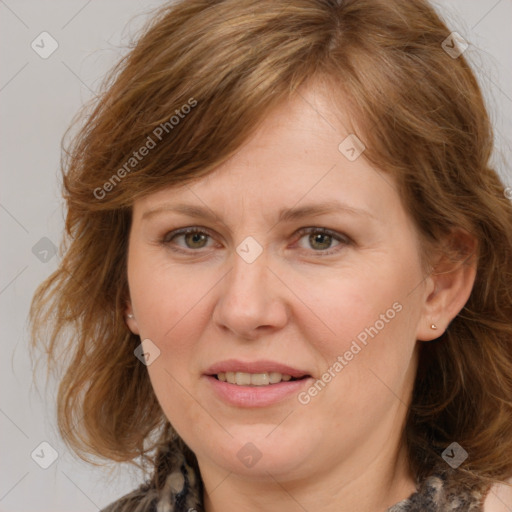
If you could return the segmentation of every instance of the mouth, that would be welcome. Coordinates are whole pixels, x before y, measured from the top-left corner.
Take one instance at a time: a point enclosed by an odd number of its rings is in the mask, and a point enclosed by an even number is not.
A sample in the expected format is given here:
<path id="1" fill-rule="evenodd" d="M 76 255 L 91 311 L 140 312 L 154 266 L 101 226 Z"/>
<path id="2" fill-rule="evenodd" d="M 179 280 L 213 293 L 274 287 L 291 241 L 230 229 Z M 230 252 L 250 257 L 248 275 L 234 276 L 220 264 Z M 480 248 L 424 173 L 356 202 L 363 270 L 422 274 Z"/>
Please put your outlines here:
<path id="1" fill-rule="evenodd" d="M 304 379 L 312 376 L 307 371 L 274 361 L 268 360 L 259 360 L 250 362 L 231 359 L 216 363 L 209 367 L 205 372 L 207 376 L 215 378 L 219 381 L 241 386 L 264 386 Z"/>
<path id="2" fill-rule="evenodd" d="M 256 387 L 269 386 L 281 383 L 282 382 L 291 382 L 309 378 L 311 376 L 306 374 L 298 377 L 295 377 L 289 374 L 277 372 L 273 372 L 251 373 L 239 371 L 228 371 L 209 375 L 221 382 L 225 382 L 239 386 L 252 386 Z"/>
<path id="3" fill-rule="evenodd" d="M 225 403 L 235 407 L 254 408 L 272 406 L 292 397 L 305 388 L 312 381 L 312 373 L 270 360 L 261 360 L 249 362 L 232 359 L 216 363 L 204 372 L 204 376 L 214 395 Z"/>

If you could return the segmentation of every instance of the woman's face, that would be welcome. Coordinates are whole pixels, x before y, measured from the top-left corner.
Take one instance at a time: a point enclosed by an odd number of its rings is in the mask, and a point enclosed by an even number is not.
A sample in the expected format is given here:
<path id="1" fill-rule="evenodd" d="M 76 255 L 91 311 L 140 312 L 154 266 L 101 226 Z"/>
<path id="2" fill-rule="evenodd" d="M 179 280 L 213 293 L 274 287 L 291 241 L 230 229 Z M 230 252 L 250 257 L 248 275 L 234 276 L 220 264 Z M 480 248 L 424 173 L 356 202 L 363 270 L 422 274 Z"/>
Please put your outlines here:
<path id="1" fill-rule="evenodd" d="M 135 202 L 129 247 L 128 276 L 131 301 L 129 326 L 144 342 L 152 386 L 167 418 L 197 456 L 200 464 L 251 477 L 299 478 L 330 471 L 335 465 L 346 464 L 354 475 L 393 451 L 398 443 L 417 366 L 416 344 L 429 321 L 423 309 L 428 290 L 421 269 L 417 231 L 402 206 L 394 179 L 370 166 L 356 146 L 319 89 L 310 88 L 270 115 L 255 135 L 228 161 L 192 186 L 162 190 Z M 191 228 L 197 233 L 179 234 L 182 228 Z"/>

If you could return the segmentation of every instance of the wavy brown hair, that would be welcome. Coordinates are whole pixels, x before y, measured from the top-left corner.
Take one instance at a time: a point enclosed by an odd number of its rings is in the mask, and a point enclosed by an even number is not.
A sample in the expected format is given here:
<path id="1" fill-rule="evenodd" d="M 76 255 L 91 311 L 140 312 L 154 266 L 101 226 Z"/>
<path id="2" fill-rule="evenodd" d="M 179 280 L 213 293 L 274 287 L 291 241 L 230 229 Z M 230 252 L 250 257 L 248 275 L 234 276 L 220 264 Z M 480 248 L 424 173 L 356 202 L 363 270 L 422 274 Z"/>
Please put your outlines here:
<path id="1" fill-rule="evenodd" d="M 479 85 L 465 57 L 452 58 L 441 45 L 451 32 L 425 0 L 186 0 L 159 8 L 134 45 L 105 79 L 99 95 L 77 118 L 83 121 L 62 159 L 63 187 L 67 207 L 66 228 L 59 267 L 36 291 L 30 311 L 33 344 L 45 347 L 51 368 L 64 368 L 58 395 L 58 423 L 63 437 L 81 457 L 99 456 L 116 461 L 132 461 L 170 438 L 172 431 L 158 403 L 145 368 L 133 354 L 141 339 L 130 332 L 123 318 L 128 297 L 126 261 L 132 206 L 135 199 L 169 186 L 181 186 L 205 176 L 237 151 L 272 109 L 297 93 L 298 88 L 314 80 L 328 84 L 333 110 L 347 104 L 366 148 L 363 157 L 397 179 L 404 204 L 416 225 L 425 247 L 438 246 L 456 228 L 472 233 L 478 243 L 477 276 L 468 302 L 439 339 L 421 346 L 419 367 L 405 431 L 411 468 L 417 477 L 426 476 L 440 460 L 440 453 L 455 440 L 470 454 L 458 471 L 461 480 L 502 481 L 512 477 L 512 206 L 504 193 L 504 185 L 489 164 L 494 137 Z M 150 145 L 149 138 L 156 144 L 142 157 L 140 147 Z"/>

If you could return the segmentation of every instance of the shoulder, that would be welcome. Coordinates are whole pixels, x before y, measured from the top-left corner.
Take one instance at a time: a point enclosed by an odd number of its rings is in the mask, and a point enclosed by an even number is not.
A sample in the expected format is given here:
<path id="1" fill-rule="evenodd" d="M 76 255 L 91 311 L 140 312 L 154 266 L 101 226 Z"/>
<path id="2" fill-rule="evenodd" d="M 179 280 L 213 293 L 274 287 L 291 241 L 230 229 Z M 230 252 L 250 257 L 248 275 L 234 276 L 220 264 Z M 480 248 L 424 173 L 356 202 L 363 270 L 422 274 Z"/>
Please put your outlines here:
<path id="1" fill-rule="evenodd" d="M 512 480 L 510 480 L 509 485 L 503 484 L 494 484 L 490 489 L 484 503 L 483 512 L 510 512 L 512 509 Z"/>

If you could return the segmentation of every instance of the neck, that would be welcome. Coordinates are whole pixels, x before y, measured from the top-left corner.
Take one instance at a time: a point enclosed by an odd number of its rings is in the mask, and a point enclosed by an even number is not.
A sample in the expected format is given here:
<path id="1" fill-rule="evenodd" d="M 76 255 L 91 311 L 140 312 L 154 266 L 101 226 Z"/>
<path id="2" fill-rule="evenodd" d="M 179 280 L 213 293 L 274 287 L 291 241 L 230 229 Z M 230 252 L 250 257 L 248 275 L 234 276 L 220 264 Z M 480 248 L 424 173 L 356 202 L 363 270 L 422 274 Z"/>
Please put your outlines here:
<path id="1" fill-rule="evenodd" d="M 206 464 L 199 464 L 204 485 L 204 504 L 206 512 L 224 512 L 228 510 L 236 510 L 240 512 L 249 512 L 265 510 L 269 512 L 294 512 L 306 510 L 321 510 L 325 512 L 384 512 L 389 507 L 406 498 L 417 489 L 413 477 L 409 472 L 404 443 L 394 445 L 390 443 L 383 446 L 370 462 L 363 467 L 352 459 L 344 461 L 335 468 L 330 466 L 325 472 L 315 472 L 306 479 L 276 479 L 267 472 L 268 478 L 252 479 L 210 467 Z"/>

